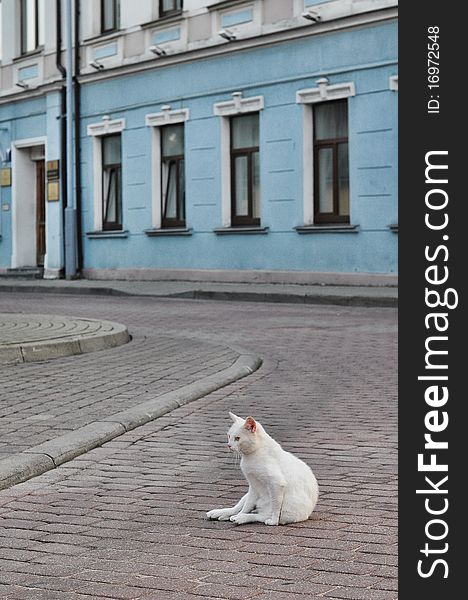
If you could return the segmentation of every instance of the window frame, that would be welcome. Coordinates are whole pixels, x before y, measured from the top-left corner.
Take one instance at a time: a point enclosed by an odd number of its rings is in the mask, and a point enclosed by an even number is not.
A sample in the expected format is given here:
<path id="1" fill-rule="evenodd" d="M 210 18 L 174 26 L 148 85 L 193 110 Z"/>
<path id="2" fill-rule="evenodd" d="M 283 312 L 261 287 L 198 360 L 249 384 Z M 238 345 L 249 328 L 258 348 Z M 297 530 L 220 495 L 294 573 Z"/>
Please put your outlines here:
<path id="1" fill-rule="evenodd" d="M 173 0 L 174 5 L 175 4 L 179 1 L 180 1 L 180 8 L 175 8 L 167 10 L 164 9 L 164 0 L 159 0 L 159 17 L 162 18 L 179 15 L 182 14 L 183 10 L 183 0 Z"/>
<path id="2" fill-rule="evenodd" d="M 253 155 L 257 153 L 260 161 L 260 140 L 258 146 L 239 148 L 233 148 L 233 119 L 238 118 L 246 117 L 257 114 L 260 122 L 260 113 L 256 111 L 251 113 L 246 113 L 230 117 L 230 141 L 231 197 L 231 226 L 260 226 L 260 217 L 253 217 L 253 195 L 254 190 L 253 177 Z M 236 166 L 235 168 L 236 158 L 247 156 L 247 167 L 248 179 L 247 183 L 248 199 L 248 215 L 236 215 Z M 260 123 L 258 122 L 258 133 L 260 138 Z"/>
<path id="3" fill-rule="evenodd" d="M 111 33 L 120 30 L 120 0 L 113 0 L 113 26 L 109 28 L 105 28 L 105 0 L 101 0 L 100 5 L 100 34 L 106 34 Z"/>
<path id="4" fill-rule="evenodd" d="M 349 124 L 352 113 L 352 105 L 349 99 L 356 96 L 356 88 L 353 81 L 348 81 L 336 83 L 330 83 L 327 77 L 322 77 L 315 81 L 315 87 L 297 90 L 296 95 L 296 103 L 303 106 L 303 144 L 302 161 L 303 183 L 303 226 L 322 226 L 326 223 L 316 223 L 315 217 L 317 198 L 315 190 L 314 143 L 314 108 L 317 104 L 328 101 L 344 99 L 348 104 L 348 141 L 349 139 Z M 349 216 L 350 224 L 353 210 L 352 197 L 352 173 L 350 169 L 349 174 L 350 195 Z M 348 143 L 349 156 L 348 165 L 352 154 L 352 146 Z"/>
<path id="5" fill-rule="evenodd" d="M 347 127 L 348 135 L 345 137 L 317 140 L 315 136 L 317 130 L 316 121 L 317 117 L 316 110 L 313 110 L 313 164 L 314 196 L 316 200 L 314 203 L 314 222 L 318 224 L 350 223 L 350 218 L 349 209 L 347 214 L 340 214 L 339 199 L 339 182 L 338 147 L 342 144 L 348 145 L 348 186 L 349 184 L 349 115 L 347 99 L 338 99 L 321 103 L 322 105 L 329 104 L 342 103 L 346 106 Z M 332 184 L 333 206 L 333 212 L 321 212 L 319 200 L 320 187 L 319 164 L 319 155 L 321 149 L 332 148 L 333 165 L 332 170 L 333 177 Z"/>
<path id="6" fill-rule="evenodd" d="M 186 198 L 185 175 L 185 126 L 184 122 L 164 125 L 160 129 L 160 172 L 161 190 L 161 228 L 186 228 Z M 181 127 L 183 134 L 183 154 L 166 156 L 164 154 L 164 135 L 163 130 L 167 127 L 173 127 L 176 126 Z M 166 163 L 174 163 L 176 172 L 175 176 L 176 188 L 176 210 L 177 218 L 166 217 L 166 212 L 168 207 L 167 200 L 167 193 L 170 180 L 169 176 L 167 177 L 166 190 L 164 190 L 164 170 Z M 184 175 L 184 188 L 181 192 L 180 185 L 180 178 L 182 168 Z"/>
<path id="7" fill-rule="evenodd" d="M 103 162 L 102 157 L 102 137 L 116 133 L 122 133 L 126 126 L 126 120 L 122 118 L 111 120 L 108 115 L 104 115 L 101 121 L 87 125 L 87 135 L 92 138 L 93 175 L 92 188 L 93 225 L 95 233 L 105 233 L 103 226 L 103 187 L 102 166 Z M 121 218 L 123 222 L 123 179 L 121 176 Z M 124 138 L 122 134 L 121 141 L 121 165 L 123 165 L 123 160 Z"/>
<path id="8" fill-rule="evenodd" d="M 121 132 L 118 132 L 102 136 L 100 141 L 101 143 L 101 165 L 102 199 L 102 231 L 118 231 L 123 229 L 122 183 L 122 139 Z M 114 137 L 118 137 L 120 146 L 120 163 L 105 164 L 104 159 L 105 154 L 104 149 L 105 140 Z M 115 173 L 116 180 L 115 187 L 117 196 L 116 201 L 116 207 L 117 221 L 107 221 L 106 216 L 109 205 L 107 201 L 111 189 L 110 178 Z M 110 172 L 108 187 L 108 192 L 106 195 L 105 185 L 106 173 Z"/>
<path id="9" fill-rule="evenodd" d="M 43 47 L 43 43 L 41 43 L 39 21 L 41 12 L 40 9 L 40 4 L 39 0 L 34 0 L 35 11 L 34 30 L 34 47 L 28 49 L 27 45 L 28 33 L 28 0 L 20 0 L 20 55 L 23 56 L 34 52 Z"/>
<path id="10" fill-rule="evenodd" d="M 151 187 L 152 203 L 152 231 L 162 231 L 162 210 L 163 206 L 162 191 L 162 174 L 161 153 L 162 147 L 161 136 L 161 129 L 167 125 L 184 124 L 184 157 L 186 154 L 186 131 L 185 124 L 190 118 L 190 111 L 186 108 L 182 108 L 172 109 L 170 105 L 163 105 L 160 112 L 146 115 L 145 120 L 146 125 L 151 128 L 151 179 L 152 183 Z M 187 221 L 187 194 L 185 193 L 185 203 L 184 207 L 185 221 Z M 169 231 L 179 229 L 174 226 L 173 228 L 165 227 L 164 230 Z M 185 183 L 185 191 L 188 190 Z"/>

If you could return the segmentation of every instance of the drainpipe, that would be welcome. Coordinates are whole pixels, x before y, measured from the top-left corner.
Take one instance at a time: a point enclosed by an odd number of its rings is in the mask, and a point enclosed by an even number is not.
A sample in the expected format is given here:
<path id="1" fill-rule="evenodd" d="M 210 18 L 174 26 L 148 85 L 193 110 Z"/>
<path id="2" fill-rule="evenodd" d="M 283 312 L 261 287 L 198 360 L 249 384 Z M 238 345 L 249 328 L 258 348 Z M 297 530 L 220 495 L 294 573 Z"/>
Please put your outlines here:
<path id="1" fill-rule="evenodd" d="M 80 85 L 78 78 L 80 71 L 80 0 L 75 0 L 74 25 L 74 37 L 75 41 L 74 54 L 74 65 L 75 69 L 74 80 L 74 86 L 75 134 L 75 182 L 76 204 L 77 226 L 77 269 L 81 270 L 83 263 L 82 227 L 81 212 L 82 201 L 81 184 L 81 134 L 80 130 L 81 120 L 81 92 Z"/>
<path id="2" fill-rule="evenodd" d="M 63 221 L 65 217 L 66 195 L 66 187 L 65 183 L 66 179 L 66 90 L 63 84 L 60 89 L 60 176 L 60 180 L 62 199 Z M 64 81 L 66 77 L 66 70 L 61 61 L 62 39 L 62 19 L 61 0 L 56 0 L 56 66 Z"/>
<path id="3" fill-rule="evenodd" d="M 67 279 L 75 278 L 77 273 L 77 238 L 76 215 L 76 206 L 74 192 L 73 133 L 73 7 L 74 3 L 73 0 L 66 0 L 66 113 L 67 117 L 66 130 L 67 154 L 66 160 L 67 180 L 67 190 L 65 214 L 65 275 Z"/>

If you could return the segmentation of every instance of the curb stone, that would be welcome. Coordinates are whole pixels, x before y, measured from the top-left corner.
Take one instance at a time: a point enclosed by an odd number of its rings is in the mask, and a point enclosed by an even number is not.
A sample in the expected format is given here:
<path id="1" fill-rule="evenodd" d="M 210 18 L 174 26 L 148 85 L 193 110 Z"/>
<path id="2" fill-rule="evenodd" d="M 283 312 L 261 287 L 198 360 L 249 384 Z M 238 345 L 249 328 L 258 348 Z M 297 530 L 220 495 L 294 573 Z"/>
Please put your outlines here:
<path id="1" fill-rule="evenodd" d="M 77 287 L 51 284 L 46 287 L 41 285 L 29 285 L 1 284 L 0 290 L 19 293 L 44 293 L 74 295 L 121 296 L 137 296 L 161 298 L 193 299 L 200 300 L 235 301 L 304 304 L 317 304 L 371 307 L 383 307 L 396 308 L 398 304 L 398 298 L 391 294 L 379 296 L 360 294 L 349 294 L 344 295 L 325 293 L 310 293 L 302 294 L 287 292 L 232 291 L 222 290 L 208 290 L 198 289 L 194 284 L 192 289 L 178 292 L 158 293 L 140 293 L 133 290 L 121 290 L 114 287 L 81 286 Z"/>
<path id="2" fill-rule="evenodd" d="M 8 343 L 0 343 L 0 364 L 5 365 L 41 361 L 88 353 L 95 351 L 113 348 L 129 342 L 131 337 L 126 326 L 112 321 L 69 317 L 58 317 L 60 323 L 90 322 L 97 323 L 107 327 L 91 333 L 84 331 L 71 336 L 58 330 L 56 336 L 45 339 Z M 55 318 L 44 314 L 45 319 L 49 320 Z M 31 315 L 31 317 L 36 318 L 43 315 Z M 18 318 L 28 317 L 23 315 L 18 315 Z M 13 312 L 11 316 L 16 316 Z"/>
<path id="3" fill-rule="evenodd" d="M 96 421 L 76 430 L 31 448 L 21 453 L 0 461 L 0 491 L 44 473 L 119 436 L 124 433 L 158 418 L 179 407 L 201 398 L 254 372 L 261 366 L 262 360 L 255 355 L 246 353 L 240 355 L 233 365 L 214 374 L 126 410 Z"/>

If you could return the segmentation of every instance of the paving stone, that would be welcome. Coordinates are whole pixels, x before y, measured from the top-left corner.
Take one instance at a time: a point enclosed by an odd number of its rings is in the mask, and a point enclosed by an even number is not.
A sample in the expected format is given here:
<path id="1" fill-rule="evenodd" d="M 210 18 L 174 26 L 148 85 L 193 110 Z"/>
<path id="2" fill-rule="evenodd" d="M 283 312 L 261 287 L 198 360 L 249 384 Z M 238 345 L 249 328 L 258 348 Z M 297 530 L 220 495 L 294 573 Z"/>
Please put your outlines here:
<path id="1" fill-rule="evenodd" d="M 196 366 L 217 368 L 216 357 L 201 354 L 189 365 L 197 347 L 243 346 L 265 359 L 261 368 L 250 376 L 172 412 L 35 479 L 0 493 L 0 530 L 12 544 L 0 551 L 0 569 L 9 582 L 7 600 L 78 600 L 94 598 L 150 600 L 297 600 L 323 597 L 338 600 L 395 600 L 397 547 L 394 542 L 397 521 L 396 452 L 396 315 L 392 309 L 374 309 L 250 304 L 132 298 L 66 298 L 47 295 L 47 311 L 127 323 L 138 342 L 94 354 L 95 364 L 87 363 L 90 354 L 12 369 L 35 368 L 22 390 L 16 397 L 13 375 L 4 416 L 14 422 L 17 401 L 29 415 L 40 415 L 39 405 L 50 393 L 60 421 L 73 420 L 72 402 L 77 401 L 77 414 L 115 403 L 124 408 L 132 399 L 132 387 L 140 400 L 160 386 L 181 385 L 196 374 Z M 233 505 L 247 488 L 234 458 L 226 449 L 227 410 L 256 416 L 283 446 L 307 460 L 316 474 L 322 491 L 313 518 L 301 524 L 274 528 L 258 524 L 238 527 L 226 522 L 208 522 L 204 513 L 210 508 Z M 0 298 L 0 310 L 41 310 L 42 296 Z M 22 574 L 38 587 L 22 587 L 16 578 Z M 147 366 L 156 355 L 158 363 L 154 375 Z M 170 369 L 171 359 L 179 362 L 181 373 Z M 39 436 L 40 422 L 33 422 L 34 436 Z M 185 349 L 183 339 L 194 339 L 194 345 Z M 18 429 L 11 431 L 12 439 L 21 439 Z"/>

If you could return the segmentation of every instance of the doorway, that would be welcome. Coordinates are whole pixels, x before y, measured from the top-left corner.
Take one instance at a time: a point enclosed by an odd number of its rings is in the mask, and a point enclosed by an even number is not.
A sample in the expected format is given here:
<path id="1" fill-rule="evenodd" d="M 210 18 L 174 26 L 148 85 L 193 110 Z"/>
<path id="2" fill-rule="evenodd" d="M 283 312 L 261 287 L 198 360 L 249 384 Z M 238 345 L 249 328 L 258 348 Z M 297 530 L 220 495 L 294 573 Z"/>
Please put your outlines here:
<path id="1" fill-rule="evenodd" d="M 16 269 L 29 268 L 43 268 L 46 261 L 46 240 L 47 236 L 46 197 L 45 146 L 45 138 L 16 141 L 12 145 L 12 255 L 11 266 Z"/>

